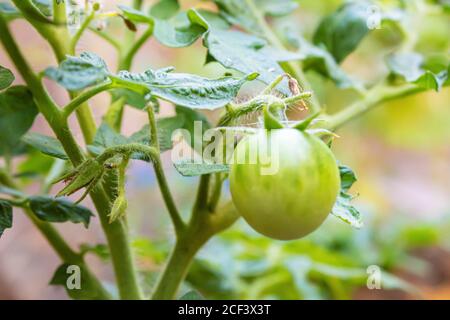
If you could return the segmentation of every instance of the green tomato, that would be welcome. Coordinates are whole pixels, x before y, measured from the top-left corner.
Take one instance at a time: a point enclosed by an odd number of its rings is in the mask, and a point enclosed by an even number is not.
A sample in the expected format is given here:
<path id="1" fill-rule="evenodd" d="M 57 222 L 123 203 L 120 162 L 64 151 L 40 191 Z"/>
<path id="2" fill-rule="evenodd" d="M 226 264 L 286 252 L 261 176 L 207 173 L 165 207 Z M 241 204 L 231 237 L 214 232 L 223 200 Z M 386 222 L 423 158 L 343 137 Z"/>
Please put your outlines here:
<path id="1" fill-rule="evenodd" d="M 268 131 L 263 130 L 259 133 L 247 136 L 239 143 L 234 151 L 230 174 L 230 188 L 233 201 L 237 209 L 251 227 L 260 233 L 269 237 L 282 240 L 290 240 L 300 238 L 312 232 L 320 226 L 331 211 L 340 189 L 340 177 L 336 159 L 326 144 L 318 138 L 307 133 L 294 129 L 279 129 Z M 270 152 L 259 151 L 253 158 L 248 153 L 255 150 L 270 150 Z"/>

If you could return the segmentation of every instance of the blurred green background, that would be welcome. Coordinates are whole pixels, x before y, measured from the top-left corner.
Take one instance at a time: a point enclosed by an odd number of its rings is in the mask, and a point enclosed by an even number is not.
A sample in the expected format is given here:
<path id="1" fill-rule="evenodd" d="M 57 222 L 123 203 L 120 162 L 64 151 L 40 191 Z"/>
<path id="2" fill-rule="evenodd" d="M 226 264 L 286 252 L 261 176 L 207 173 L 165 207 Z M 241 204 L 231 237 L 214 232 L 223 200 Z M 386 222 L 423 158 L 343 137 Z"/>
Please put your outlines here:
<path id="1" fill-rule="evenodd" d="M 337 158 L 356 172 L 358 179 L 351 191 L 356 197 L 355 204 L 363 215 L 364 227 L 358 231 L 333 218 L 328 219 L 323 227 L 305 239 L 288 242 L 275 241 L 256 234 L 243 221 L 239 221 L 230 229 L 208 243 L 194 262 L 183 290 L 196 289 L 207 298 L 244 299 L 353 299 L 363 298 L 370 299 L 450 299 L 450 88 L 438 92 L 429 92 L 385 104 L 340 129 L 333 147 Z M 39 234 L 24 217 L 15 214 L 15 226 L 0 242 L 0 298 L 66 298 L 63 289 L 46 286 L 59 261 Z M 134 162 L 128 174 L 127 190 L 130 206 L 129 219 L 140 270 L 149 290 L 164 261 L 173 240 L 173 232 L 152 171 L 146 163 Z M 153 38 L 139 52 L 133 64 L 133 71 L 172 65 L 180 72 L 190 72 L 208 76 L 219 76 L 226 70 L 215 63 L 204 66 L 205 50 L 199 42 L 189 48 L 173 49 L 161 46 Z M 400 39 L 388 26 L 372 32 L 365 38 L 359 48 L 344 61 L 343 69 L 370 84 L 386 72 L 383 61 L 385 55 L 395 49 Z M 418 51 L 426 53 L 450 52 L 450 15 L 417 16 Z M 324 15 L 336 9 L 343 1 L 299 0 L 300 7 L 292 16 L 272 21 L 281 31 L 285 25 L 300 31 L 308 38 Z M 50 50 L 31 27 L 21 20 L 13 23 L 14 33 L 36 69 L 40 70 L 55 63 Z M 358 97 L 353 91 L 337 89 L 333 83 L 313 74 L 308 74 L 317 95 L 331 113 L 343 108 Z M 169 154 L 165 154 L 165 167 L 177 200 L 185 215 L 189 214 L 197 179 L 181 177 L 172 167 Z M 94 220 L 90 229 L 86 231 L 78 225 L 59 226 L 75 246 L 86 242 L 103 244 L 98 218 Z M 85 34 L 77 51 L 92 51 L 105 58 L 111 70 L 115 68 L 116 58 L 111 47 L 92 34 Z M 129 107 L 125 112 L 124 131 L 127 135 L 146 122 L 146 115 Z M 380 266 L 382 273 L 382 290 L 369 290 L 366 285 L 368 275 L 367 268 L 372 265 Z M 30 170 L 48 165 L 49 159 L 37 153 L 28 159 L 19 158 L 14 165 Z M 107 93 L 94 98 L 92 105 L 99 123 L 109 100 Z M 99 275 L 107 282 L 112 280 L 111 270 L 100 258 L 90 257 Z M 48 81 L 51 94 L 61 103 L 67 100 L 63 90 Z M 49 134 L 49 129 L 40 116 L 32 129 Z M 119 21 L 109 26 L 109 30 L 120 39 L 123 26 Z M 201 1 L 182 1 L 183 7 L 212 7 Z M 15 70 L 4 52 L 0 49 L 1 64 Z M 163 104 L 161 115 L 174 113 L 171 105 Z M 256 92 L 254 87 L 247 87 L 242 99 Z M 36 184 L 30 181 L 29 192 L 37 191 Z M 117 1 L 107 1 L 107 7 L 114 7 Z M 218 113 L 205 113 L 215 119 Z M 293 110 L 291 117 L 298 117 L 299 113 Z"/>

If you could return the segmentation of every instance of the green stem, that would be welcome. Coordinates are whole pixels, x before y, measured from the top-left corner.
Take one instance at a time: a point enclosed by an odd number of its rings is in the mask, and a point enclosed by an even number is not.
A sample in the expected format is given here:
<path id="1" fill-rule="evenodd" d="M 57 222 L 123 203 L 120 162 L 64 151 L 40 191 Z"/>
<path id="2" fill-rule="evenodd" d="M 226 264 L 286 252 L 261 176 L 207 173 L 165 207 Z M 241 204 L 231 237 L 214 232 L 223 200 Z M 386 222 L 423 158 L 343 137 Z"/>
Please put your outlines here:
<path id="1" fill-rule="evenodd" d="M 196 254 L 207 241 L 214 235 L 228 228 L 238 219 L 238 215 L 232 203 L 230 201 L 216 211 L 212 213 L 206 210 L 202 210 L 194 211 L 187 227 L 178 238 L 168 261 L 161 276 L 156 284 L 155 289 L 152 295 L 152 299 L 159 299 L 163 300 L 170 299 L 174 299 L 180 285 L 188 273 L 189 267 Z"/>
<path id="2" fill-rule="evenodd" d="M 157 150 L 153 163 L 155 173 L 162 195 L 176 232 L 178 237 L 185 228 L 185 224 L 181 218 L 180 214 L 177 208 L 166 179 L 161 160 L 160 156 L 159 141 L 154 110 L 152 106 L 148 106 L 147 111 L 149 120 L 150 130 L 150 142 L 151 146 Z"/>
<path id="3" fill-rule="evenodd" d="M 20 10 L 22 14 L 29 23 L 40 33 L 42 37 L 48 41 L 57 56 L 58 62 L 64 59 L 69 49 L 68 41 L 64 42 L 60 42 L 59 39 L 62 38 L 69 39 L 70 36 L 66 27 L 56 25 L 51 21 L 46 18 L 35 6 L 31 1 L 27 0 L 12 0 L 16 7 Z"/>
<path id="4" fill-rule="evenodd" d="M 104 32 L 93 27 L 88 27 L 89 30 L 97 35 L 102 38 L 109 43 L 115 48 L 118 50 L 122 49 L 121 48 L 121 44 L 112 37 L 106 32 Z"/>
<path id="5" fill-rule="evenodd" d="M 186 276 L 190 265 L 199 248 L 194 247 L 188 242 L 192 239 L 180 239 L 176 243 L 165 268 L 164 272 L 157 285 L 152 297 L 153 300 L 165 300 L 174 299 L 180 285 Z"/>
<path id="6" fill-rule="evenodd" d="M 83 92 L 78 95 L 67 104 L 63 109 L 63 113 L 66 118 L 70 116 L 75 110 L 91 98 L 96 95 L 104 91 L 110 90 L 110 89 L 114 88 L 114 84 L 110 82 L 106 82 L 108 83 L 103 83 L 89 89 Z"/>
<path id="7" fill-rule="evenodd" d="M 65 2 L 61 1 L 53 0 L 53 20 L 56 25 L 60 26 L 65 25 L 67 21 L 66 14 L 66 7 Z"/>
<path id="8" fill-rule="evenodd" d="M 33 94 L 34 98 L 39 109 L 46 119 L 65 150 L 74 166 L 76 166 L 83 161 L 84 156 L 74 138 L 61 112 L 46 91 L 39 79 L 32 71 L 28 63 L 24 58 L 12 36 L 9 29 L 6 24 L 5 20 L 0 15 L 0 39 L 15 65 Z M 110 201 L 107 195 L 101 187 L 92 189 L 91 196 L 100 218 L 102 226 L 107 238 L 111 254 L 120 295 L 124 299 L 141 299 L 141 293 L 138 284 L 126 227 L 120 221 L 109 224 L 108 220 L 108 216 L 110 208 Z M 81 121 L 85 122 L 86 115 L 81 112 L 79 117 Z"/>
<path id="9" fill-rule="evenodd" d="M 128 48 L 123 56 L 119 64 L 119 70 L 129 70 L 131 66 L 132 61 L 135 55 L 145 42 L 150 38 L 153 33 L 153 25 L 149 25 L 148 29 L 139 37 L 137 41 Z"/>
<path id="10" fill-rule="evenodd" d="M 96 13 L 94 10 L 86 17 L 86 18 L 83 22 L 80 27 L 74 35 L 70 41 L 70 50 L 71 52 L 75 52 L 76 46 L 78 43 L 82 35 L 94 18 Z"/>
<path id="11" fill-rule="evenodd" d="M 353 119 L 365 113 L 384 102 L 400 98 L 423 91 L 420 87 L 411 84 L 407 84 L 396 87 L 387 86 L 382 84 L 379 84 L 371 89 L 362 100 L 357 101 L 348 107 L 337 113 L 326 118 L 326 129 L 333 130 L 338 128 Z"/>

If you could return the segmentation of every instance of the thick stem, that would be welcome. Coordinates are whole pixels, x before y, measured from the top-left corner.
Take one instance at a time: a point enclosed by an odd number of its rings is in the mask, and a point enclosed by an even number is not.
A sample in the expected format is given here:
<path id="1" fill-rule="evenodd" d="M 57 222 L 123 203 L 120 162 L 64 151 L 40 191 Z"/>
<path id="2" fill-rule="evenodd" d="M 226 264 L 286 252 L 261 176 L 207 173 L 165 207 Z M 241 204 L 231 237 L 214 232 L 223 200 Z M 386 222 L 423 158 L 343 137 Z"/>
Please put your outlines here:
<path id="1" fill-rule="evenodd" d="M 177 293 L 179 287 L 185 278 L 188 272 L 191 263 L 196 254 L 209 239 L 216 234 L 228 228 L 238 219 L 238 215 L 232 203 L 229 202 L 214 212 L 210 212 L 207 210 L 202 210 L 194 211 L 188 226 L 178 239 L 161 276 L 156 284 L 152 299 L 158 299 L 163 300 L 170 299 L 174 299 Z"/>
<path id="2" fill-rule="evenodd" d="M 186 276 L 190 265 L 198 249 L 191 246 L 189 242 L 190 239 L 179 239 L 176 243 L 174 248 L 165 267 L 163 274 L 160 279 L 152 296 L 152 300 L 167 300 L 174 299 L 180 285 Z"/>

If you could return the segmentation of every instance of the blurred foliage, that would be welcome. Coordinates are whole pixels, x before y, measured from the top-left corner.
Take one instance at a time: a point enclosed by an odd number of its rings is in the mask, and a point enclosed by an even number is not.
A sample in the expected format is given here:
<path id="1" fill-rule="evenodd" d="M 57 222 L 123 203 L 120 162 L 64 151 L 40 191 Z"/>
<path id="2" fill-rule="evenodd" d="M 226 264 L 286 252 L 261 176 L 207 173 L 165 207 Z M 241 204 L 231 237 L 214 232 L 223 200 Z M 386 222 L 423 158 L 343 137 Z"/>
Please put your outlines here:
<path id="1" fill-rule="evenodd" d="M 414 298 L 420 297 L 418 290 L 414 285 L 394 275 L 400 271 L 423 277 L 432 267 L 428 262 L 412 254 L 415 249 L 449 243 L 450 220 L 438 223 L 419 221 L 409 222 L 406 216 L 396 216 L 387 220 L 368 221 L 367 226 L 359 230 L 352 230 L 344 224 L 338 224 L 334 221 L 329 221 L 317 232 L 305 239 L 291 242 L 274 241 L 258 234 L 241 221 L 234 227 L 212 240 L 200 253 L 192 265 L 184 287 L 184 292 L 195 289 L 208 299 L 350 299 L 357 289 L 365 286 L 368 277 L 367 268 L 373 264 L 381 268 L 381 285 L 384 290 L 398 289 L 404 291 Z M 142 271 L 150 285 L 154 280 L 169 247 L 160 243 L 138 238 L 135 242 L 135 249 L 141 263 Z"/>

